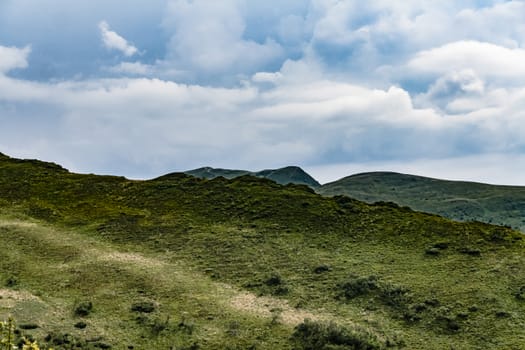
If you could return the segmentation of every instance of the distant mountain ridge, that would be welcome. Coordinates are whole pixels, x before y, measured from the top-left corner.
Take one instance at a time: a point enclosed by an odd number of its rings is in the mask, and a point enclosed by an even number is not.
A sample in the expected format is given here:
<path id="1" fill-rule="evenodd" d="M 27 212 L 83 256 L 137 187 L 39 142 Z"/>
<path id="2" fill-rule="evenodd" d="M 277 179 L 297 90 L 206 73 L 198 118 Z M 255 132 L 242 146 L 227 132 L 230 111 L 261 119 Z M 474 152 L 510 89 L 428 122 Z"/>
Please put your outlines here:
<path id="1" fill-rule="evenodd" d="M 248 175 L 272 180 L 280 184 L 285 185 L 290 183 L 307 185 L 313 188 L 321 187 L 320 183 L 298 166 L 288 166 L 277 169 L 268 169 L 256 172 L 241 170 L 225 169 L 208 167 L 204 167 L 184 172 L 184 173 L 195 177 L 207 179 L 213 179 L 221 176 L 228 179 L 232 179 L 241 176 Z"/>
<path id="2" fill-rule="evenodd" d="M 330 183 L 322 185 L 302 169 L 296 166 L 289 166 L 277 169 L 271 169 L 255 172 L 240 170 L 204 167 L 184 172 L 185 174 L 204 179 L 213 179 L 219 177 L 230 179 L 248 175 L 256 177 L 269 179 L 279 184 L 303 184 L 311 187 L 318 193 L 325 196 L 343 195 L 369 203 L 380 202 L 393 202 L 402 206 L 407 206 L 414 210 L 435 214 L 458 221 L 477 221 L 511 227 L 525 233 L 525 186 L 515 186 L 493 185 L 474 182 L 445 180 L 393 172 L 370 172 L 351 175 Z M 53 170 L 67 172 L 67 170 L 56 164 L 34 160 L 20 160 L 0 153 L 0 159 L 8 159 L 12 162 L 28 162 Z M 167 174 L 160 178 L 171 176 Z"/>
<path id="3" fill-rule="evenodd" d="M 479 221 L 501 225 L 507 225 L 525 232 L 525 186 L 508 186 L 494 185 L 472 182 L 443 180 L 419 176 L 390 172 L 371 172 L 352 175 L 324 185 L 317 189 L 318 193 L 329 196 L 338 195 L 344 195 L 370 203 L 381 201 L 391 201 L 403 206 L 407 206 L 415 210 L 436 214 L 459 221 Z"/>

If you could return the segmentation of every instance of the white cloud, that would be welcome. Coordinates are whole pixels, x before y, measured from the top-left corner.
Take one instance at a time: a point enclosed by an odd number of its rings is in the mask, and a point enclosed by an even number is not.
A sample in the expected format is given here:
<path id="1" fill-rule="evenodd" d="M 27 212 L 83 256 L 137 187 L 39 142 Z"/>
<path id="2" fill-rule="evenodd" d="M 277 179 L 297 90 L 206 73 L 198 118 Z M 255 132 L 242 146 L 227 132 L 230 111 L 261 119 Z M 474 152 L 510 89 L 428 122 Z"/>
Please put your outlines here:
<path id="1" fill-rule="evenodd" d="M 54 65 L 42 59 L 29 69 L 38 78 L 14 79 L 1 73 L 27 66 L 28 48 L 0 48 L 9 54 L 0 54 L 0 141 L 23 149 L 57 155 L 62 160 L 85 159 L 82 170 L 119 172 L 146 169 L 158 173 L 208 164 L 225 167 L 262 168 L 298 163 L 309 164 L 348 162 L 368 165 L 370 160 L 399 164 L 423 157 L 445 159 L 480 153 L 519 153 L 525 151 L 525 67 L 524 1 L 387 1 L 289 0 L 279 6 L 263 0 L 227 0 L 223 1 L 187 0 L 166 0 L 166 11 L 153 11 L 143 28 L 151 28 L 164 15 L 161 29 L 133 34 L 140 46 L 154 42 L 140 62 L 129 58 L 139 54 L 138 49 L 103 22 L 99 26 L 104 46 L 128 56 L 126 63 L 94 50 L 97 71 L 83 71 L 81 64 L 72 70 L 94 78 L 82 81 L 54 80 L 61 83 L 37 83 L 46 80 L 38 75 L 42 70 L 57 70 L 71 62 Z M 81 10 L 62 12 L 69 14 L 91 13 L 80 22 L 93 34 L 93 25 L 100 17 L 87 2 Z M 37 126 L 26 139 L 13 137 L 18 119 Z M 97 36 L 93 42 L 78 40 L 86 48 L 97 46 Z M 123 23 L 124 17 L 106 17 L 110 23 Z M 51 46 L 48 39 L 33 49 Z M 29 0 L 24 0 L 25 9 L 33 8 Z M 132 78 L 104 79 L 109 76 Z M 135 19 L 141 18 L 135 6 Z M 61 6 L 67 7 L 67 1 L 60 0 Z M 16 18 L 25 18 L 23 10 Z"/>
<path id="2" fill-rule="evenodd" d="M 27 59 L 28 56 L 31 51 L 31 47 L 27 46 L 21 49 L 21 48 L 0 46 L 0 74 L 5 73 L 11 70 L 18 68 L 26 68 L 28 64 Z"/>
<path id="3" fill-rule="evenodd" d="M 114 31 L 111 30 L 108 23 L 104 21 L 99 23 L 99 28 L 103 43 L 106 48 L 112 50 L 117 50 L 126 56 L 130 57 L 138 53 L 138 49 L 134 46 L 130 44 L 127 40 Z"/>
<path id="4" fill-rule="evenodd" d="M 474 71 L 469 69 L 459 71 L 455 71 L 441 77 L 430 87 L 426 93 L 416 96 L 415 101 L 417 105 L 436 108 L 445 112 L 454 114 L 467 112 L 482 108 L 491 104 L 485 93 L 485 85 L 484 81 L 480 79 Z M 481 99 L 485 102 L 481 105 L 473 101 L 479 102 Z"/>
<path id="5" fill-rule="evenodd" d="M 132 79 L 96 79 L 88 81 L 67 81 L 55 84 L 30 82 L 4 77 L 0 79 L 0 105 L 9 105 L 11 109 L 0 115 L 0 139 L 10 141 L 5 153 L 11 149 L 25 155 L 34 152 L 32 157 L 58 160 L 78 171 L 112 172 L 137 177 L 149 177 L 176 170 L 182 170 L 204 165 L 256 169 L 294 164 L 310 164 L 350 162 L 354 164 L 369 164 L 369 160 L 390 159 L 385 165 L 407 163 L 423 157 L 446 159 L 464 154 L 464 148 L 482 152 L 514 153 L 525 147 L 522 136 L 525 131 L 524 99 L 525 89 L 501 91 L 500 99 L 494 98 L 494 106 L 459 115 L 441 114 L 432 109 L 421 109 L 414 107 L 411 96 L 401 88 L 374 89 L 326 79 L 297 80 L 289 76 L 301 71 L 291 69 L 280 72 L 270 88 L 262 90 L 248 84 L 238 88 L 213 88 L 148 78 Z M 17 134 L 7 120 L 23 119 L 24 115 L 37 113 L 42 119 L 34 120 L 26 138 L 15 139 L 9 135 Z M 482 92 L 473 76 L 468 79 L 460 75 L 457 79 L 468 92 Z M 262 74 L 265 81 L 275 76 Z M 34 106 L 34 111 L 21 106 Z"/>
<path id="6" fill-rule="evenodd" d="M 181 70 L 187 70 L 189 75 L 202 76 L 229 74 L 232 78 L 239 74 L 246 74 L 250 75 L 266 65 L 277 62 L 283 55 L 283 51 L 280 45 L 271 38 L 267 38 L 262 42 L 258 42 L 244 38 L 246 24 L 238 1 L 231 0 L 218 2 L 212 2 L 201 0 L 192 1 L 184 0 L 171 0 L 169 4 L 164 24 L 167 31 L 172 33 L 165 62 L 166 66 L 171 66 Z"/>
<path id="7" fill-rule="evenodd" d="M 279 72 L 273 72 L 275 73 L 267 72 L 258 72 L 252 76 L 252 81 L 256 83 L 275 83 L 280 82 L 278 81 L 282 79 L 282 74 Z"/>
<path id="8" fill-rule="evenodd" d="M 484 78 L 498 79 L 502 79 L 506 81 L 518 80 L 521 84 L 525 76 L 525 66 L 522 64 L 525 60 L 525 49 L 516 48 L 512 49 L 489 43 L 473 41 L 458 41 L 420 52 L 408 62 L 407 67 L 418 74 L 442 75 L 455 71 L 460 71 L 469 69 Z"/>

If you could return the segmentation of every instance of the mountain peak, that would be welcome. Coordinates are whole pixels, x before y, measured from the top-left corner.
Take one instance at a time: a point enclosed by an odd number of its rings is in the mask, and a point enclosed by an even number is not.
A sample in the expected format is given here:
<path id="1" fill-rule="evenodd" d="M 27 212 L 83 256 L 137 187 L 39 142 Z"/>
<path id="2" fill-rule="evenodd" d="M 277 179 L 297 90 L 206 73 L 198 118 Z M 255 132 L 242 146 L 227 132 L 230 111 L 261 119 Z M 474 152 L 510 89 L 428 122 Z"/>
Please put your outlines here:
<path id="1" fill-rule="evenodd" d="M 201 178 L 212 179 L 220 176 L 231 179 L 241 176 L 248 175 L 262 178 L 266 178 L 284 185 L 291 183 L 296 184 L 301 184 L 316 188 L 320 186 L 318 182 L 301 168 L 297 166 L 286 166 L 286 167 L 275 169 L 266 169 L 261 171 L 255 172 L 244 170 L 226 169 L 207 167 L 203 167 L 192 170 L 186 171 L 186 174 Z"/>

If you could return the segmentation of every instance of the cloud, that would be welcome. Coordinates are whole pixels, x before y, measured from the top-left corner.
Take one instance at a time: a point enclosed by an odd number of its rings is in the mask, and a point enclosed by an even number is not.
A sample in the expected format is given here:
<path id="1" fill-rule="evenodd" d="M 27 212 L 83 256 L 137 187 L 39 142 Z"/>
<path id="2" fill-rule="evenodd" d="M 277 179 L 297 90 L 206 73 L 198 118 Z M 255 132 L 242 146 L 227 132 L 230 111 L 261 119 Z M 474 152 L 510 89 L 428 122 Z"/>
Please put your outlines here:
<path id="1" fill-rule="evenodd" d="M 416 97 L 415 102 L 419 105 L 438 109 L 444 112 L 453 114 L 469 112 L 481 108 L 487 104 L 480 105 L 476 103 L 467 103 L 467 100 L 471 102 L 481 97 L 488 103 L 485 94 L 485 84 L 472 69 L 466 69 L 459 71 L 454 71 L 443 76 L 437 79 L 435 83 L 431 85 L 427 92 Z"/>
<path id="2" fill-rule="evenodd" d="M 442 75 L 454 71 L 459 71 L 467 69 L 473 70 L 482 77 L 507 81 L 518 80 L 521 84 L 525 76 L 525 67 L 522 63 L 525 59 L 525 49 L 517 48 L 511 49 L 501 46 L 489 43 L 473 41 L 458 41 L 417 53 L 415 57 L 408 61 L 407 68 L 418 74 Z"/>
<path id="3" fill-rule="evenodd" d="M 304 72 L 292 62 L 278 74 L 256 74 L 257 83 L 228 88 L 208 87 L 150 78 L 99 79 L 53 83 L 39 83 L 4 77 L 0 79 L 0 121 L 3 126 L 0 132 L 4 152 L 59 161 L 77 171 L 121 174 L 136 177 L 151 177 L 170 171 L 187 169 L 204 165 L 254 169 L 291 164 L 325 166 L 331 163 L 376 164 L 410 164 L 418 159 L 444 159 L 472 157 L 481 153 L 518 154 L 525 146 L 522 136 L 525 132 L 523 106 L 525 88 L 501 91 L 500 99 L 495 98 L 492 106 L 458 114 L 418 107 L 408 92 L 396 85 L 385 89 L 365 87 L 350 83 L 312 76 L 306 81 L 293 77 Z M 444 86 L 455 83 L 459 90 L 472 95 L 489 93 L 478 85 L 476 76 L 464 72 L 443 82 Z M 26 138 L 13 138 L 21 120 L 27 120 Z M 269 82 L 265 89 L 260 89 L 259 84 Z M 27 117 L 38 115 L 38 120 Z"/>
<path id="4" fill-rule="evenodd" d="M 126 56 L 130 57 L 138 53 L 138 49 L 133 45 L 129 44 L 127 40 L 114 31 L 110 30 L 109 23 L 103 21 L 99 23 L 99 28 L 103 43 L 106 48 L 110 50 L 117 50 Z"/>
<path id="5" fill-rule="evenodd" d="M 373 0 L 365 2 L 343 1 L 313 1 L 309 16 L 314 17 L 313 34 L 307 46 L 325 63 L 325 70 L 363 84 L 388 85 L 394 83 L 406 83 L 405 71 L 398 73 L 403 66 L 416 54 L 458 43 L 466 46 L 459 54 L 466 54 L 471 47 L 476 53 L 486 50 L 468 46 L 464 43 L 478 43 L 510 49 L 523 48 L 525 41 L 525 26 L 521 14 L 525 9 L 525 3 L 521 1 L 487 1 L 482 3 L 473 1 L 443 1 L 437 2 L 403 1 L 403 3 L 380 0 Z M 405 87 L 410 89 L 431 83 L 427 77 L 421 77 L 416 81 L 412 80 Z M 457 71 L 470 68 L 467 64 L 451 69 Z M 490 56 L 495 61 L 499 52 L 492 51 Z"/>
<path id="6" fill-rule="evenodd" d="M 120 74 L 124 74 L 146 76 L 152 75 L 155 71 L 155 67 L 151 65 L 144 64 L 140 62 L 122 62 L 117 65 L 108 68 L 109 71 Z"/>
<path id="7" fill-rule="evenodd" d="M 146 5 L 136 0 L 127 12 L 115 2 L 102 7 L 102 0 L 73 5 L 65 0 L 55 0 L 48 16 L 38 16 L 44 7 L 27 0 L 0 3 L 0 36 L 6 38 L 0 60 L 0 139 L 5 150 L 73 165 L 74 169 L 144 176 L 205 165 L 250 168 L 274 167 L 294 163 L 323 166 L 330 163 L 399 164 L 425 159 L 461 159 L 482 154 L 520 154 L 525 152 L 525 71 L 523 67 L 525 42 L 524 1 L 443 0 L 438 2 L 373 0 L 369 1 L 289 0 L 279 6 L 263 0 L 228 0 L 217 2 L 198 0 L 153 0 Z M 70 32 L 64 33 L 54 19 L 66 19 L 71 22 Z M 134 41 L 133 45 L 109 27 L 108 22 Z M 22 129 L 27 132 L 27 138 L 15 137 Z M 105 54 L 105 49 L 115 50 L 119 56 Z M 28 65 L 29 44 L 34 52 Z"/>
<path id="8" fill-rule="evenodd" d="M 211 75 L 214 79 L 227 76 L 235 78 L 239 75 L 248 74 L 248 76 L 262 69 L 279 63 L 283 57 L 283 49 L 273 38 L 267 37 L 261 43 L 244 37 L 246 24 L 238 1 L 231 0 L 218 2 L 212 2 L 200 0 L 193 1 L 183 0 L 173 0 L 169 2 L 166 16 L 164 20 L 164 28 L 172 34 L 168 44 L 168 52 L 164 62 L 166 66 L 187 72 L 188 79 L 205 79 Z"/>
<path id="9" fill-rule="evenodd" d="M 252 76 L 252 81 L 256 83 L 277 83 L 281 78 L 282 80 L 282 74 L 279 72 L 269 73 L 271 72 L 258 72 Z"/>
<path id="10" fill-rule="evenodd" d="M 9 72 L 11 70 L 18 68 L 25 68 L 28 66 L 27 57 L 31 51 L 31 47 L 27 46 L 23 48 L 10 47 L 0 46 L 0 74 Z"/>

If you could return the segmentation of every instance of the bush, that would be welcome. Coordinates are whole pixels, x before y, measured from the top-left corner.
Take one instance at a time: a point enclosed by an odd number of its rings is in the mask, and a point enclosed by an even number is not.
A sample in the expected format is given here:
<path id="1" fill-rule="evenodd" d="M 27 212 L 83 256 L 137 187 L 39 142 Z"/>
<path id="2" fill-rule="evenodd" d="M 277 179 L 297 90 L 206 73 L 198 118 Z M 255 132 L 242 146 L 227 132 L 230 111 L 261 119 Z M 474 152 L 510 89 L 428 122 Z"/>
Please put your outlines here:
<path id="1" fill-rule="evenodd" d="M 478 249 L 469 247 L 465 247 L 460 250 L 460 253 L 472 256 L 476 256 L 477 257 L 481 256 L 481 251 Z"/>
<path id="2" fill-rule="evenodd" d="M 266 288 L 265 292 L 278 296 L 285 295 L 289 293 L 289 289 L 286 285 L 285 282 L 279 274 L 273 274 L 267 278 L 263 281 L 263 284 L 271 288 Z"/>
<path id="3" fill-rule="evenodd" d="M 384 348 L 375 336 L 369 332 L 362 330 L 345 328 L 333 323 L 323 323 L 306 319 L 304 322 L 295 327 L 292 337 L 294 344 L 294 349 L 299 350 L 334 350 L 338 349 L 361 350 L 372 350 Z"/>
<path id="4" fill-rule="evenodd" d="M 370 292 L 378 289 L 378 279 L 376 276 L 360 277 L 351 276 L 348 281 L 340 285 L 341 290 L 342 289 L 344 297 L 347 299 L 353 299 L 359 296 L 365 295 L 370 293 Z"/>
<path id="5" fill-rule="evenodd" d="M 454 317 L 443 315 L 438 315 L 435 320 L 436 323 L 444 330 L 450 332 L 455 332 L 459 331 L 460 327 L 460 326 L 458 322 Z"/>
<path id="6" fill-rule="evenodd" d="M 83 301 L 79 303 L 78 303 L 74 310 L 74 314 L 77 316 L 81 317 L 85 317 L 89 315 L 91 312 L 93 308 L 93 305 L 91 301 Z"/>
<path id="7" fill-rule="evenodd" d="M 88 326 L 87 325 L 85 322 L 81 321 L 74 324 L 74 326 L 75 328 L 80 329 L 84 329 Z"/>
<path id="8" fill-rule="evenodd" d="M 380 281 L 376 276 L 360 277 L 351 276 L 349 280 L 344 283 L 339 285 L 339 289 L 341 289 L 344 297 L 348 300 L 350 300 L 360 296 L 371 295 L 379 298 L 380 301 L 386 305 L 398 308 L 407 306 L 406 305 L 410 300 L 407 288 L 389 283 Z"/>
<path id="9" fill-rule="evenodd" d="M 133 304 L 131 307 L 131 311 L 143 313 L 150 313 L 154 311 L 155 309 L 155 305 L 153 302 L 149 301 L 141 301 L 143 302 L 138 302 Z"/>
<path id="10" fill-rule="evenodd" d="M 330 271 L 331 270 L 330 266 L 326 265 L 323 264 L 318 266 L 314 269 L 314 273 L 319 274 Z"/>
<path id="11" fill-rule="evenodd" d="M 11 288 L 16 287 L 18 283 L 18 279 L 14 276 L 11 276 L 6 280 L 5 285 L 6 287 Z"/>
<path id="12" fill-rule="evenodd" d="M 515 294 L 516 299 L 520 300 L 521 301 L 525 301 L 525 286 L 521 286 Z"/>
<path id="13" fill-rule="evenodd" d="M 447 242 L 438 242 L 436 243 L 431 247 L 436 248 L 442 250 L 447 249 L 449 247 L 449 243 Z"/>
<path id="14" fill-rule="evenodd" d="M 274 274 L 272 275 L 264 281 L 264 285 L 265 284 L 268 286 L 277 286 L 282 284 L 283 282 L 283 281 L 280 275 L 276 274 Z"/>
<path id="15" fill-rule="evenodd" d="M 26 330 L 33 330 L 39 328 L 39 325 L 34 323 L 25 323 L 24 324 L 20 324 L 17 326 L 21 329 Z"/>
<path id="16" fill-rule="evenodd" d="M 388 284 L 383 284 L 379 290 L 380 297 L 384 304 L 396 308 L 405 308 L 410 301 L 409 290 L 403 287 L 387 283 Z"/>
<path id="17" fill-rule="evenodd" d="M 425 250 L 425 254 L 431 256 L 436 256 L 440 254 L 440 249 L 433 247 Z"/>

